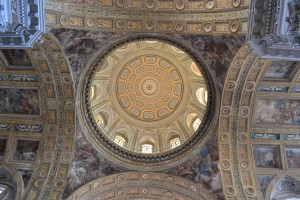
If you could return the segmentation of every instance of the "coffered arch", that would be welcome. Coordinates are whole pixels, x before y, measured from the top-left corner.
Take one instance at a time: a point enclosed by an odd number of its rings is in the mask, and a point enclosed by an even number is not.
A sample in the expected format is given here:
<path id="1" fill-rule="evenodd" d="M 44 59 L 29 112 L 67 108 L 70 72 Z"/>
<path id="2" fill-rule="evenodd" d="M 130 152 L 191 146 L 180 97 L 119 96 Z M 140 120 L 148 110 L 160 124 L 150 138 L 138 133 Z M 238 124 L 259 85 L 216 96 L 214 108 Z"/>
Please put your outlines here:
<path id="1" fill-rule="evenodd" d="M 293 68 L 287 63 L 282 67 L 277 67 L 282 61 L 275 61 L 259 59 L 255 52 L 251 49 L 249 45 L 245 44 L 236 55 L 231 65 L 227 76 L 223 93 L 220 120 L 219 142 L 222 171 L 223 184 L 228 186 L 223 189 L 227 198 L 251 199 L 255 197 L 261 199 L 268 199 L 270 194 L 268 187 L 271 181 L 277 179 L 277 174 L 292 174 L 297 175 L 299 166 L 294 161 L 298 155 L 299 143 L 298 138 L 298 106 L 299 96 L 296 92 L 298 87 L 299 71 L 298 67 Z M 277 94 L 288 94 L 282 97 Z M 293 76 L 287 76 L 287 74 L 293 74 Z M 273 79 L 269 78 L 272 73 Z"/>
<path id="2" fill-rule="evenodd" d="M 91 199 L 99 200 L 114 199 L 118 200 L 125 199 L 159 199 L 163 200 L 172 199 L 204 200 L 212 200 L 217 198 L 213 195 L 206 189 L 197 185 L 190 181 L 174 176 L 160 173 L 148 172 L 128 172 L 126 173 L 116 174 L 95 180 L 86 184 L 79 188 L 73 193 L 68 197 L 68 200 L 85 199 Z"/>
<path id="3" fill-rule="evenodd" d="M 50 198 L 59 199 L 66 183 L 65 179 L 73 153 L 73 137 L 75 130 L 74 100 L 72 74 L 69 70 L 69 63 L 55 38 L 51 34 L 47 34 L 36 43 L 32 49 L 26 50 L 2 50 L 2 59 L 0 64 L 1 84 L 1 101 L 0 136 L 2 153 L 1 158 L 0 165 L 10 169 L 17 183 L 17 195 L 16 199 L 27 199 L 29 198 L 46 199 Z M 3 62 L 3 55 L 10 62 Z"/>

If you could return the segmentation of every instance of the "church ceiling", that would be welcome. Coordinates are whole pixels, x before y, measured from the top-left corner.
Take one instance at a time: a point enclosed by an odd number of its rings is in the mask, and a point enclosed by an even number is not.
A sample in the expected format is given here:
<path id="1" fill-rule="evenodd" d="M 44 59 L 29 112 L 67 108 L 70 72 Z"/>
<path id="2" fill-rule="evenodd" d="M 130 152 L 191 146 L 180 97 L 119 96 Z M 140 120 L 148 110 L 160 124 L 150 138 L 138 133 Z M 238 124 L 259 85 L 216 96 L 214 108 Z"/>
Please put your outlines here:
<path id="1" fill-rule="evenodd" d="M 11 198 L 22 199 L 62 199 L 88 197 L 94 199 L 120 199 L 128 198 L 173 199 L 179 198 L 196 199 L 198 194 L 215 199 L 265 199 L 294 197 L 299 199 L 300 183 L 300 134 L 299 130 L 300 120 L 300 67 L 298 62 L 260 59 L 253 49 L 246 42 L 249 0 L 216 0 L 212 1 L 174 0 L 45 0 L 45 7 L 47 32 L 31 49 L 21 50 L 4 49 L 0 52 L 0 190 L 4 186 L 12 189 Z M 212 111 L 216 118 L 212 122 L 209 133 L 192 150 L 171 162 L 165 167 L 157 167 L 153 173 L 147 168 L 138 170 L 124 165 L 124 161 L 104 153 L 96 146 L 97 142 L 90 139 L 86 133 L 86 125 L 78 114 L 81 103 L 79 88 L 83 86 L 80 79 L 95 57 L 111 46 L 112 42 L 147 33 L 156 37 L 164 36 L 189 46 L 210 73 L 215 84 L 216 109 Z M 96 87 L 94 92 L 105 91 Z M 137 187 L 136 181 L 145 185 Z"/>

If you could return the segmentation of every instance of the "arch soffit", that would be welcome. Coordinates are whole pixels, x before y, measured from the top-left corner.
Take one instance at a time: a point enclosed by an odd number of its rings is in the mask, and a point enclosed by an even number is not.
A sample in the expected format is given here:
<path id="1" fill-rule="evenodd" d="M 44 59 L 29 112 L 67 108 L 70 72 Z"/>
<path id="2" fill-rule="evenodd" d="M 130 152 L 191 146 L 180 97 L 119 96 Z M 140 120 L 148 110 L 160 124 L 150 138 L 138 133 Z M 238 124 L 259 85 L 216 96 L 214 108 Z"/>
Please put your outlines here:
<path id="1" fill-rule="evenodd" d="M 295 170 L 287 168 L 284 158 L 284 145 L 295 145 L 297 141 L 290 141 L 278 140 L 278 142 L 269 140 L 259 141 L 255 141 L 251 140 L 251 133 L 253 125 L 255 104 L 258 97 L 262 97 L 275 98 L 274 93 L 260 92 L 259 87 L 261 81 L 264 73 L 271 64 L 270 60 L 259 59 L 257 55 L 249 44 L 245 44 L 240 49 L 232 62 L 227 74 L 221 102 L 219 121 L 219 146 L 222 181 L 224 186 L 223 190 L 226 198 L 246 199 L 251 198 L 263 199 L 264 194 L 261 194 L 257 178 L 257 175 L 262 175 L 266 173 L 271 174 L 273 177 L 266 189 L 265 199 L 269 199 L 272 191 L 278 181 L 285 176 L 300 177 L 299 170 Z M 269 144 L 269 146 L 277 146 L 280 156 L 279 162 L 281 166 L 277 169 L 260 169 L 256 167 L 255 161 L 252 152 L 252 144 L 258 145 Z M 299 75 L 299 71 L 293 79 L 291 83 L 284 83 L 291 86 L 296 81 Z M 269 131 L 262 128 L 260 130 Z M 293 97 L 292 93 L 289 98 Z M 275 128 L 271 128 L 276 132 Z"/>
<path id="2" fill-rule="evenodd" d="M 33 66 L 34 66 L 39 77 L 39 83 L 35 84 L 39 90 L 40 98 L 40 103 L 42 106 L 42 112 L 39 118 L 28 120 L 19 117 L 19 123 L 37 123 L 42 124 L 43 130 L 38 138 L 34 137 L 38 134 L 28 134 L 22 138 L 37 140 L 38 139 L 40 143 L 39 149 L 35 163 L 26 163 L 28 167 L 33 170 L 33 175 L 24 192 L 23 184 L 20 176 L 17 171 L 21 167 L 22 161 L 9 162 L 11 159 L 11 152 L 5 152 L 4 160 L 0 164 L 10 171 L 17 183 L 17 194 L 16 199 L 60 199 L 67 180 L 65 179 L 73 156 L 73 142 L 75 130 L 75 103 L 74 99 L 72 75 L 70 71 L 70 67 L 68 60 L 55 37 L 51 34 L 45 34 L 31 49 L 25 52 L 28 53 Z M 12 132 L 8 136 L 8 141 L 7 148 L 13 149 L 18 136 Z M 29 84 L 22 83 L 16 85 L 16 87 L 21 84 L 26 88 Z M 0 121 L 1 122 L 7 120 L 2 118 Z"/>
<path id="3" fill-rule="evenodd" d="M 206 199 L 212 200 L 217 198 L 201 185 L 197 184 L 193 182 L 176 176 L 159 173 L 151 172 L 129 172 L 107 176 L 90 182 L 84 185 L 79 188 L 68 197 L 68 200 L 85 199 L 97 200 L 100 199 L 104 200 L 109 199 L 124 199 L 124 197 L 139 198 L 158 198 L 164 200 L 176 198 L 181 199 L 181 198 L 193 200 Z"/>

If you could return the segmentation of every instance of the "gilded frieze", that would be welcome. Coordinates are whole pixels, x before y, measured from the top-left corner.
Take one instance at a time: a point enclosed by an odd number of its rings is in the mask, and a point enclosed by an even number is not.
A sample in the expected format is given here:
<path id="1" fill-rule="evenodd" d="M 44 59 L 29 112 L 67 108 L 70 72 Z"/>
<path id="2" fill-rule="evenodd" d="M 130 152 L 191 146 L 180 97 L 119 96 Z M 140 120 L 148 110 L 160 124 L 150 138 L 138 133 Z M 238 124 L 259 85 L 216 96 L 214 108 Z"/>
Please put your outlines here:
<path id="1" fill-rule="evenodd" d="M 192 6 L 197 2 L 184 3 L 180 1 L 176 2 L 172 1 L 159 1 L 151 6 L 151 9 L 145 9 L 136 5 L 143 5 L 144 0 L 139 2 L 123 1 L 132 6 L 121 5 L 116 2 L 116 6 L 100 6 L 101 2 L 90 2 L 86 4 L 70 2 L 64 2 L 52 0 L 45 1 L 46 17 L 45 17 L 47 26 L 53 28 L 63 28 L 122 32 L 157 32 L 155 31 L 179 34 L 225 35 L 231 35 L 235 34 L 240 35 L 244 35 L 247 31 L 248 6 L 243 6 L 239 8 L 233 8 L 240 6 L 241 1 L 233 1 L 233 5 L 238 5 L 233 7 L 229 1 L 222 0 L 217 2 L 212 1 L 202 2 L 206 5 L 203 10 L 199 9 L 195 10 L 184 9 L 188 4 Z M 222 9 L 212 9 L 217 4 L 221 5 Z M 230 13 L 225 5 L 232 8 Z M 150 6 L 147 2 L 146 5 Z M 157 6 L 157 8 L 152 7 Z"/>

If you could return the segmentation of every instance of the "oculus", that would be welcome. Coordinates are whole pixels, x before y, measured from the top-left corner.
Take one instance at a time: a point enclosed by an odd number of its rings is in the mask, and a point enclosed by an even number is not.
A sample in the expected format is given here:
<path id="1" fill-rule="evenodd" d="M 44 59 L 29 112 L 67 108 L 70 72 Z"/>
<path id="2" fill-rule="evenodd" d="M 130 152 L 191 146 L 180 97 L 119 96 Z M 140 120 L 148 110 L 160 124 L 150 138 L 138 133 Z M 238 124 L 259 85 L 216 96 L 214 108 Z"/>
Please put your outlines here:
<path id="1" fill-rule="evenodd" d="M 78 94 L 81 94 L 82 110 L 83 115 L 82 127 L 87 125 L 86 134 L 96 148 L 107 153 L 122 157 L 136 162 L 153 163 L 168 160 L 186 151 L 199 141 L 204 138 L 209 127 L 213 113 L 214 84 L 208 71 L 196 56 L 192 56 L 189 48 L 170 39 L 153 36 L 142 37 L 137 36 L 128 40 L 115 41 L 105 50 L 98 53 L 92 58 L 88 67 L 81 78 L 82 86 Z"/>

